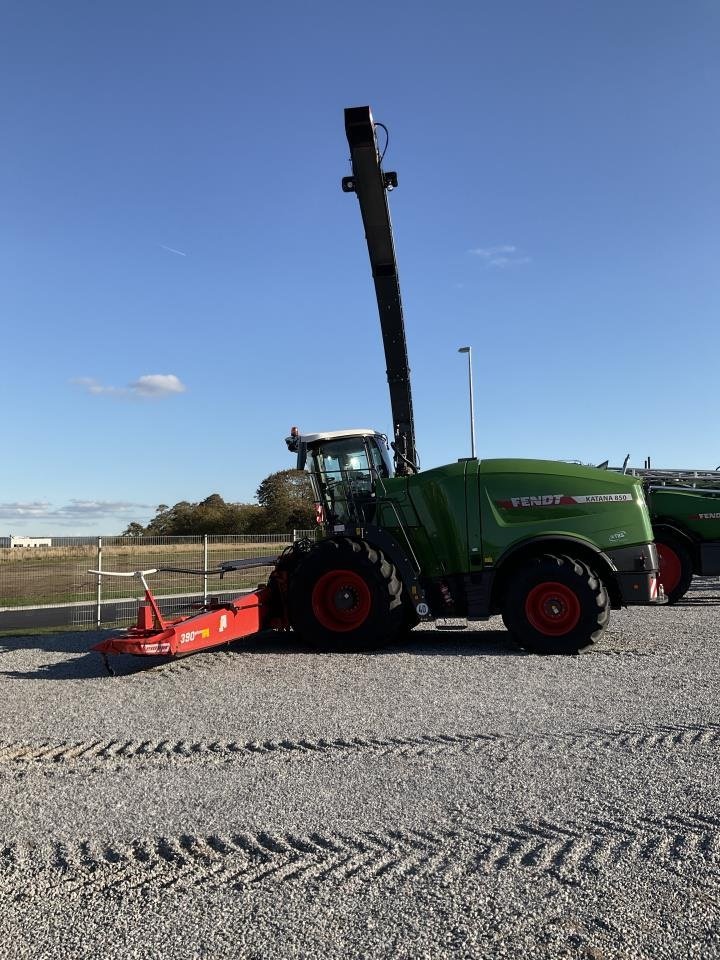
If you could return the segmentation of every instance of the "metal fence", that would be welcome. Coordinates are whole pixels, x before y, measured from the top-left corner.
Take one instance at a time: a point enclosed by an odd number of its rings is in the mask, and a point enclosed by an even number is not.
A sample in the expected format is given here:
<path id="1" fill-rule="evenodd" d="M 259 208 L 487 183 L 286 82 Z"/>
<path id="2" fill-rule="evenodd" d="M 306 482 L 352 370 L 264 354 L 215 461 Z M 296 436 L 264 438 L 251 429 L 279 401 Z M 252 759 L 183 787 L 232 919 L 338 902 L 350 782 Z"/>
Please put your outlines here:
<path id="1" fill-rule="evenodd" d="M 295 539 L 315 537 L 317 531 L 298 531 L 288 534 L 175 537 L 141 537 L 53 538 L 51 546 L 20 548 L 0 547 L 0 632 L 44 627 L 91 628 L 131 624 L 135 619 L 138 599 L 143 595 L 140 580 L 92 575 L 88 570 L 127 571 L 173 566 L 207 571 L 228 560 L 277 555 Z M 229 597 L 253 589 L 268 571 L 262 568 L 229 572 L 223 576 L 160 572 L 149 577 L 149 583 L 165 614 L 178 615 L 189 611 L 193 605 L 212 596 Z"/>

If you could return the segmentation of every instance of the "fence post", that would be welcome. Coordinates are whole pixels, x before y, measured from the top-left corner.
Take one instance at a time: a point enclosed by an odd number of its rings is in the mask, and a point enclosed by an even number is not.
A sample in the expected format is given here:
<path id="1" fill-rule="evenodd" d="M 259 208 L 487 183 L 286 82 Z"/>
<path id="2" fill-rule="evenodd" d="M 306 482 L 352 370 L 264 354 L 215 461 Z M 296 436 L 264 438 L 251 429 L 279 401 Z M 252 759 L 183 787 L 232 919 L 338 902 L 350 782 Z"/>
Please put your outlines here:
<path id="1" fill-rule="evenodd" d="M 203 602 L 207 604 L 208 594 L 208 577 L 207 573 L 208 567 L 208 535 L 204 533 L 203 540 Z"/>
<path id="2" fill-rule="evenodd" d="M 297 538 L 297 532 L 294 528 L 293 531 L 293 539 L 292 537 L 293 543 L 296 542 Z"/>
<path id="3" fill-rule="evenodd" d="M 96 609 L 96 626 L 98 630 L 100 628 L 101 620 L 102 594 L 102 576 L 100 573 L 97 578 Z M 97 552 L 97 570 L 102 571 L 102 537 L 98 537 Z"/>

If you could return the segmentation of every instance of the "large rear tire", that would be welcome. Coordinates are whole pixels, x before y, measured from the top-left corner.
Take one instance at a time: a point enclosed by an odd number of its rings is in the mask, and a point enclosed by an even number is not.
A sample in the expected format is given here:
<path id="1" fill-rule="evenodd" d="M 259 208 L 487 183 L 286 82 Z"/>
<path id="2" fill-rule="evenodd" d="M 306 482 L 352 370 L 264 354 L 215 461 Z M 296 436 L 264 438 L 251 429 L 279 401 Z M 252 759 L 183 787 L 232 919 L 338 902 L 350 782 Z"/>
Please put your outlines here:
<path id="1" fill-rule="evenodd" d="M 673 536 L 661 530 L 655 534 L 655 540 L 658 552 L 659 564 L 659 580 L 663 587 L 669 604 L 674 604 L 686 594 L 691 584 L 693 573 L 693 565 L 689 551 L 679 538 Z"/>
<path id="2" fill-rule="evenodd" d="M 575 654 L 590 646 L 600 637 L 609 620 L 610 603 L 607 591 L 601 579 L 583 562 L 567 556 L 544 555 L 533 559 L 514 574 L 507 588 L 502 614 L 505 625 L 522 647 L 540 654 Z"/>
<path id="3" fill-rule="evenodd" d="M 393 564 L 389 562 L 382 552 L 366 542 L 343 538 L 323 541 L 304 558 L 292 574 L 289 587 L 289 613 L 291 626 L 308 643 L 318 649 L 330 651 L 357 651 L 377 648 L 395 640 L 403 627 L 405 620 L 402 583 Z"/>

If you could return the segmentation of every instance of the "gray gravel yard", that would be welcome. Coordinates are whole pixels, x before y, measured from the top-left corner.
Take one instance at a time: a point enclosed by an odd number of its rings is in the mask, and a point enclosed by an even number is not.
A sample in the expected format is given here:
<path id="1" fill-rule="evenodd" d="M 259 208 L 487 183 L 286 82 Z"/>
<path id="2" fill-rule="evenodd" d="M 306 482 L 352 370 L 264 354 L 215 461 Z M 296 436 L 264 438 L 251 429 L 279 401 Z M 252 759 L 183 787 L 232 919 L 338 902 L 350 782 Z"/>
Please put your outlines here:
<path id="1" fill-rule="evenodd" d="M 0 638 L 3 713 L 0 722 L 0 957 L 177 958 L 435 958 L 496 957 L 651 958 L 720 957 L 720 581 L 697 581 L 685 602 L 673 608 L 617 611 L 600 645 L 581 656 L 541 658 L 516 651 L 498 619 L 463 630 L 458 622 L 415 631 L 408 642 L 370 655 L 318 654 L 292 646 L 292 635 L 272 635 L 173 662 L 116 658 L 118 677 L 106 676 L 100 657 L 86 652 L 97 636 L 85 633 Z"/>

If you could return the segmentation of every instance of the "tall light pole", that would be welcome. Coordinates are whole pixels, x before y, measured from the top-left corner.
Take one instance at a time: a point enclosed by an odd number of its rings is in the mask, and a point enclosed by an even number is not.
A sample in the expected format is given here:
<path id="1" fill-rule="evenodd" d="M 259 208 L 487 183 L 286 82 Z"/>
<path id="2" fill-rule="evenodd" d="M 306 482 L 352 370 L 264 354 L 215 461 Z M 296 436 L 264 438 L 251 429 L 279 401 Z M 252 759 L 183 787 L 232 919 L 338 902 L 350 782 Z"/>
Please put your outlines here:
<path id="1" fill-rule="evenodd" d="M 464 346 L 459 348 L 458 352 L 467 354 L 468 358 L 469 395 L 470 422 L 471 442 L 471 455 L 473 459 L 476 456 L 475 443 L 474 403 L 473 398 L 472 358 L 472 350 L 471 346 Z"/>

